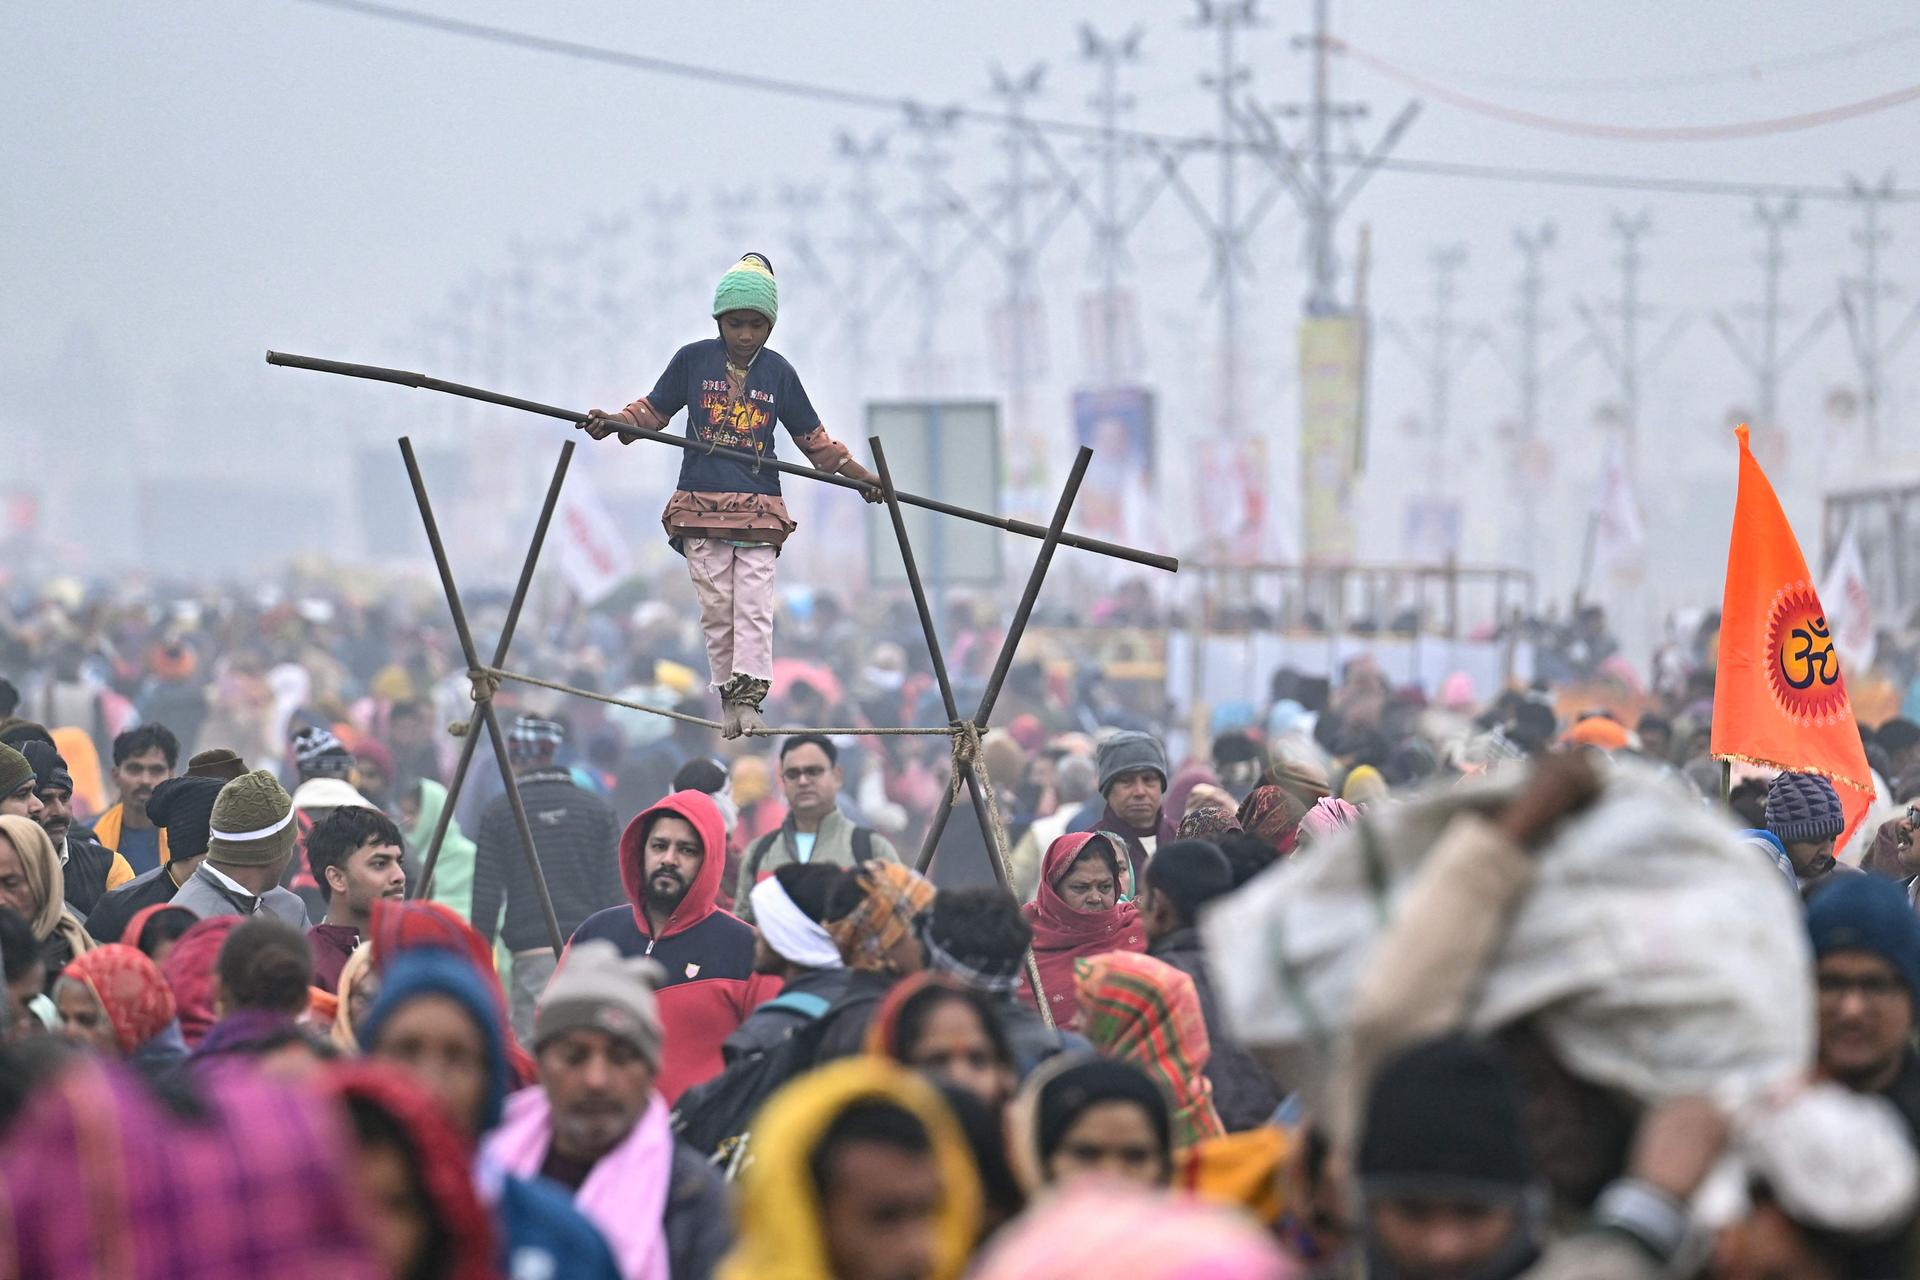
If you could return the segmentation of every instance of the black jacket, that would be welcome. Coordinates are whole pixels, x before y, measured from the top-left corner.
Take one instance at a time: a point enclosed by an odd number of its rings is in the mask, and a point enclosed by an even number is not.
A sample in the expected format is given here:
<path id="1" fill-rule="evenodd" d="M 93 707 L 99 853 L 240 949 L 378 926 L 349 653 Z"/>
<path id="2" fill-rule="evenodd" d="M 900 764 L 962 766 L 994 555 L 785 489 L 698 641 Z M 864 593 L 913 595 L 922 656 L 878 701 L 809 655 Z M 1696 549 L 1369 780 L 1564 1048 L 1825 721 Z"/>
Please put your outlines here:
<path id="1" fill-rule="evenodd" d="M 609 803 L 577 786 L 565 770 L 551 769 L 526 774 L 517 782 L 563 939 L 568 938 L 591 914 L 626 902 L 617 860 L 619 825 Z M 486 808 L 477 835 L 471 906 L 472 925 L 490 942 L 498 932 L 510 951 L 546 948 L 549 942 L 533 876 L 526 863 L 508 796 L 500 796 Z"/>
<path id="2" fill-rule="evenodd" d="M 1267 1124 L 1283 1098 L 1281 1091 L 1268 1070 L 1233 1038 L 1219 1010 L 1198 931 L 1190 926 L 1149 945 L 1148 955 L 1183 971 L 1194 981 L 1212 1050 L 1206 1073 L 1213 1086 L 1213 1103 L 1228 1131 L 1241 1131 Z"/>
<path id="3" fill-rule="evenodd" d="M 741 1058 L 770 1049 L 782 1041 L 796 1029 L 821 1017 L 847 989 L 852 974 L 847 969 L 808 969 L 787 980 L 776 997 L 757 1006 L 746 1019 L 722 1044 L 722 1057 L 729 1065 Z"/>
<path id="4" fill-rule="evenodd" d="M 849 974 L 846 989 L 822 1017 L 816 1062 L 823 1062 L 864 1053 L 866 1033 L 884 998 L 899 979 L 898 975 L 855 970 Z"/>
<path id="5" fill-rule="evenodd" d="M 1032 1004 L 1017 998 L 1008 998 L 999 1004 L 1000 1019 L 1014 1054 L 1017 1073 L 1022 1080 L 1047 1059 L 1062 1052 L 1093 1053 L 1090 1043 L 1074 1032 L 1050 1028 Z"/>
<path id="6" fill-rule="evenodd" d="M 114 853 L 76 828 L 70 830 L 67 837 L 67 859 L 64 869 L 64 899 L 81 916 L 89 916 L 106 892 L 106 881 L 112 866 Z M 118 941 L 117 937 L 104 939 L 94 935 L 97 941 Z"/>
<path id="7" fill-rule="evenodd" d="M 177 891 L 166 864 L 137 876 L 132 880 L 104 894 L 87 917 L 85 925 L 89 935 L 98 943 L 117 943 L 135 914 L 147 907 L 171 902 Z"/>
<path id="8" fill-rule="evenodd" d="M 1881 1093 L 1897 1110 L 1909 1128 L 1911 1138 L 1920 1146 L 1920 1057 L 1910 1047 L 1904 1055 L 1902 1068 L 1898 1076 Z"/>
<path id="9" fill-rule="evenodd" d="M 668 1251 L 670 1280 L 708 1280 L 733 1244 L 731 1203 L 725 1184 L 707 1161 L 683 1143 L 675 1142 L 671 1165 L 669 1187 L 662 1223 Z"/>

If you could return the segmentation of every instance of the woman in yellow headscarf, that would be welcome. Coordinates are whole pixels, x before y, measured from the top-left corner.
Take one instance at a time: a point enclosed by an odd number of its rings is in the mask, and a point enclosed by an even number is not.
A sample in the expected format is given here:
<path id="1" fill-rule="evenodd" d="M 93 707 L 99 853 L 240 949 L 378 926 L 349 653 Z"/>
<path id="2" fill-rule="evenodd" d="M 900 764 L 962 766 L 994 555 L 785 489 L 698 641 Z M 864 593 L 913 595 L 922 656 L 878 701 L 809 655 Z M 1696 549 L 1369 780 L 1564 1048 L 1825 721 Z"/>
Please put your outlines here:
<path id="1" fill-rule="evenodd" d="M 828 1280 L 870 1272 L 923 1273 L 936 1280 L 959 1280 L 971 1257 L 980 1219 L 981 1197 L 975 1165 L 958 1124 L 931 1085 L 890 1060 L 861 1056 L 841 1059 L 799 1077 L 775 1094 L 755 1121 L 750 1137 L 749 1160 L 740 1182 L 738 1242 L 718 1271 L 719 1280 Z"/>
<path id="2" fill-rule="evenodd" d="M 58 975 L 70 960 L 92 949 L 95 944 L 64 899 L 64 874 L 59 858 L 44 830 L 31 818 L 11 814 L 0 816 L 0 905 L 10 906 L 26 919 L 39 945 L 49 979 Z"/>

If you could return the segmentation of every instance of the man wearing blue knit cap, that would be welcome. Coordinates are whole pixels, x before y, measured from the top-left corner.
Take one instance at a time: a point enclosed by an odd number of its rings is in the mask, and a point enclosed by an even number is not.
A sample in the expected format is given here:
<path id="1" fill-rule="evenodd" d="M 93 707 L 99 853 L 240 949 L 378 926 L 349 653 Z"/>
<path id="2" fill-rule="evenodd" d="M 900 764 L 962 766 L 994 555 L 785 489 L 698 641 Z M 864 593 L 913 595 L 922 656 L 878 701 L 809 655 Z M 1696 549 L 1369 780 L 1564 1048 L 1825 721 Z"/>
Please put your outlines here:
<path id="1" fill-rule="evenodd" d="M 662 431 L 683 407 L 688 411 L 687 438 L 702 447 L 683 451 L 677 487 L 662 517 L 671 547 L 685 556 L 700 605 L 713 689 L 722 697 L 725 738 L 763 727 L 758 711 L 771 684 L 775 557 L 795 527 L 781 496 L 780 472 L 761 463 L 775 455 L 774 422 L 781 423 L 814 468 L 876 486 L 864 496 L 879 502 L 878 478 L 826 432 L 792 365 L 765 345 L 778 316 L 778 290 L 771 263 L 763 254 L 748 253 L 720 278 L 711 307 L 719 336 L 685 345 L 677 352 L 650 393 L 613 415 L 594 408 L 584 428 L 595 440 L 631 427 Z"/>
<path id="2" fill-rule="evenodd" d="M 1816 961 L 1820 1073 L 1858 1093 L 1883 1095 L 1901 1112 L 1916 1140 L 1920 1143 L 1920 1064 L 1912 1047 L 1916 998 L 1920 998 L 1920 918 L 1899 885 L 1872 875 L 1837 876 L 1811 894 L 1806 920 Z"/>

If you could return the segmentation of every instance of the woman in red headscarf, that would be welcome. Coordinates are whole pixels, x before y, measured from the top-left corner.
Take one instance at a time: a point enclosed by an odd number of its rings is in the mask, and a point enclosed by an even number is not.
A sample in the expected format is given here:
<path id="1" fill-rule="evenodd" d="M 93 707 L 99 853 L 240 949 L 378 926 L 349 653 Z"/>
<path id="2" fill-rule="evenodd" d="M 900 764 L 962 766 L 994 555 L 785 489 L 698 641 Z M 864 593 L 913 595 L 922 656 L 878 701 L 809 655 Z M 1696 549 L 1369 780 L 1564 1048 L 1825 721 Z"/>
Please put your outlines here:
<path id="1" fill-rule="evenodd" d="M 387 1275 L 396 1280 L 495 1280 L 492 1219 L 477 1193 L 471 1173 L 473 1153 L 430 1094 L 403 1070 L 383 1062 L 358 1061 L 339 1065 L 331 1071 L 331 1082 L 353 1125 L 354 1145 L 353 1172 L 365 1210 L 366 1236 Z"/>
<path id="2" fill-rule="evenodd" d="M 1022 908 L 1033 933 L 1032 947 L 1048 1009 L 1057 1027 L 1076 1028 L 1081 1014 L 1074 981 L 1075 960 L 1116 951 L 1145 952 L 1147 939 L 1132 897 L 1131 863 L 1125 844 L 1100 831 L 1065 834 L 1048 846 L 1035 899 Z"/>
<path id="3" fill-rule="evenodd" d="M 197 1047 L 217 1020 L 214 1004 L 214 982 L 218 956 L 228 936 L 244 919 L 238 916 L 204 918 L 185 932 L 166 955 L 161 970 L 173 994 L 184 1043 L 191 1049 Z"/>
<path id="4" fill-rule="evenodd" d="M 178 1032 L 174 996 L 158 966 L 138 948 L 115 943 L 96 948 L 70 961 L 54 990 L 67 1038 L 108 1056 L 133 1060 L 144 1066 L 163 1067 L 185 1058 L 187 1049 Z"/>

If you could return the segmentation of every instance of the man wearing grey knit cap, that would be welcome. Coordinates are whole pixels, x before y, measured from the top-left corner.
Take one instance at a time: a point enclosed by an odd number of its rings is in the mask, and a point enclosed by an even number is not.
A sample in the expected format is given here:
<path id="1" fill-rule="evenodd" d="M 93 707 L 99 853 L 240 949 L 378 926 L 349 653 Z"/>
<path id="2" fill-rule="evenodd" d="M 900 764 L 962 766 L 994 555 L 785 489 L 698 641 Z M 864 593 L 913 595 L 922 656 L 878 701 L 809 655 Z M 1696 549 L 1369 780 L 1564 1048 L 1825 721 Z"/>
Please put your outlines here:
<path id="1" fill-rule="evenodd" d="M 674 1140 L 667 1104 L 655 1088 L 665 1033 L 653 990 L 663 974 L 650 959 L 623 956 L 616 944 L 595 938 L 571 947 L 538 1004 L 532 1040 L 539 1083 L 508 1098 L 502 1122 L 485 1141 L 482 1161 L 521 1178 L 539 1175 L 558 1183 L 575 1197 L 576 1206 L 605 1235 L 623 1277 L 710 1275 L 728 1246 L 729 1213 L 723 1186 L 703 1159 Z M 667 1182 L 664 1211 L 656 1217 L 641 1207 L 658 1204 L 662 1179 Z"/>
<path id="2" fill-rule="evenodd" d="M 1765 826 L 1783 844 L 1803 895 L 1841 869 L 1835 858 L 1835 847 L 1846 826 L 1843 809 L 1834 786 L 1826 778 L 1812 774 L 1786 772 L 1775 777 L 1768 788 L 1765 811 Z"/>
<path id="3" fill-rule="evenodd" d="M 188 908 L 201 917 L 271 915 L 304 930 L 310 925 L 302 899 L 279 884 L 296 846 L 293 800 L 271 773 L 257 770 L 228 782 L 221 788 L 212 808 L 206 858 L 172 899 L 172 904 Z"/>
<path id="4" fill-rule="evenodd" d="M 1146 863 L 1161 841 L 1171 842 L 1177 838 L 1176 828 L 1163 811 L 1162 801 L 1168 782 L 1169 769 L 1165 747 L 1157 737 L 1138 731 L 1119 731 L 1104 739 L 1097 748 L 1097 768 L 1101 802 L 1083 807 L 1072 828 L 1075 832 L 1099 830 L 1123 837 L 1128 845 L 1134 884 L 1138 885 Z"/>

